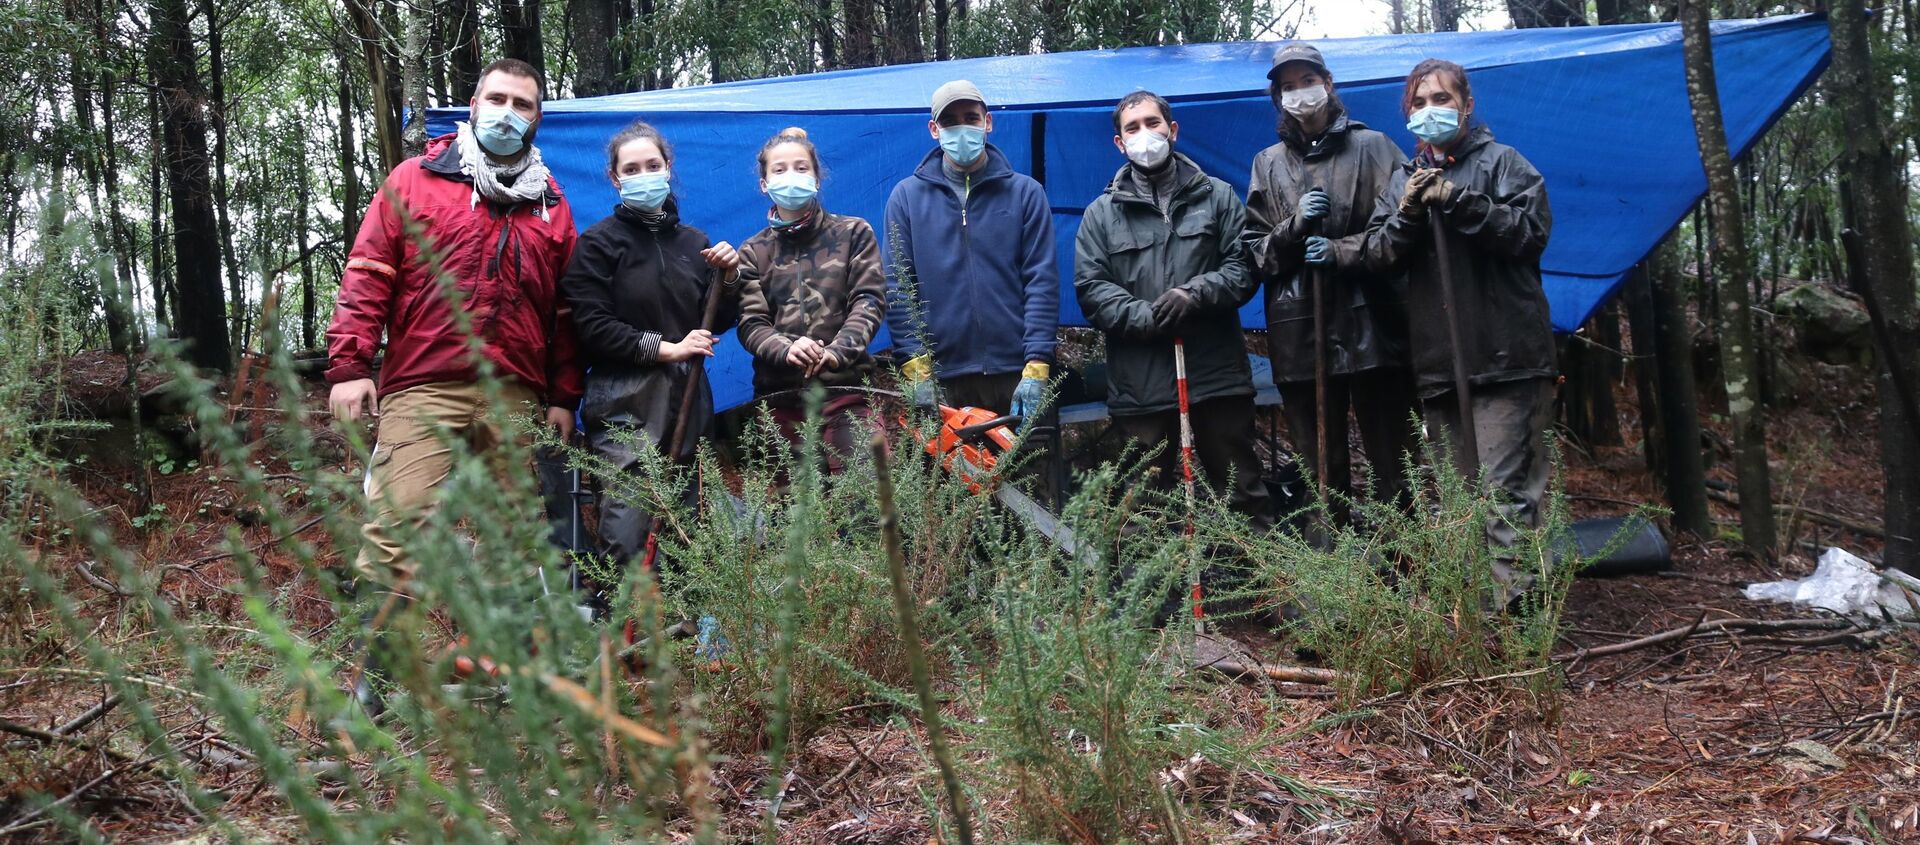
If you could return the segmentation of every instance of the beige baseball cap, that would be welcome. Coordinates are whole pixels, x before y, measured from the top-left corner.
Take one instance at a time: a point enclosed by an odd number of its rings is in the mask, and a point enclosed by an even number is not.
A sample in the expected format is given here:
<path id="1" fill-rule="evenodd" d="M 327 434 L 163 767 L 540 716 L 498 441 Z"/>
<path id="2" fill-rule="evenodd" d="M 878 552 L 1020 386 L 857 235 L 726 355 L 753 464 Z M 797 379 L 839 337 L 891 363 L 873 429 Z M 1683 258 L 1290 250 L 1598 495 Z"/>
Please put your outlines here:
<path id="1" fill-rule="evenodd" d="M 933 118 L 937 119 L 948 106 L 955 102 L 972 100 L 979 102 L 984 106 L 988 103 L 976 85 L 967 80 L 954 80 L 941 85 L 933 94 L 931 104 Z"/>

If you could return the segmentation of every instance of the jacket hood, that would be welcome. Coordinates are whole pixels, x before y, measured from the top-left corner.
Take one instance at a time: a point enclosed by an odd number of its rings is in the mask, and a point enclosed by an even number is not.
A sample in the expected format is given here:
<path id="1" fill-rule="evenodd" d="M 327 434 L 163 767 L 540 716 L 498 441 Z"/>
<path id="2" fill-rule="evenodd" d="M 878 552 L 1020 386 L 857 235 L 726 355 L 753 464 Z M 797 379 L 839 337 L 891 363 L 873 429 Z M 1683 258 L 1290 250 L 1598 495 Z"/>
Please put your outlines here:
<path id="1" fill-rule="evenodd" d="M 977 181 L 983 183 L 990 180 L 1009 177 L 1015 172 L 1006 157 L 996 146 L 989 142 L 985 147 L 983 154 L 986 158 L 986 164 L 976 173 Z M 944 169 L 942 149 L 937 145 L 927 153 L 915 170 L 915 175 L 919 178 L 945 187 L 948 183 Z"/>
<path id="2" fill-rule="evenodd" d="M 1183 200 L 1195 196 L 1203 195 L 1211 190 L 1211 184 L 1206 175 L 1191 159 L 1175 150 L 1169 165 L 1177 170 L 1177 181 L 1181 188 L 1174 198 Z M 1106 193 L 1113 195 L 1115 200 L 1152 203 L 1152 198 L 1141 194 L 1136 189 L 1131 174 L 1137 167 L 1130 161 L 1118 170 L 1106 189 Z"/>
<path id="3" fill-rule="evenodd" d="M 464 172 L 456 141 L 457 133 L 449 133 L 429 140 L 421 158 L 421 168 L 440 177 L 471 184 L 473 178 Z M 563 196 L 556 180 L 550 174 L 542 204 L 549 207 L 559 204 Z"/>

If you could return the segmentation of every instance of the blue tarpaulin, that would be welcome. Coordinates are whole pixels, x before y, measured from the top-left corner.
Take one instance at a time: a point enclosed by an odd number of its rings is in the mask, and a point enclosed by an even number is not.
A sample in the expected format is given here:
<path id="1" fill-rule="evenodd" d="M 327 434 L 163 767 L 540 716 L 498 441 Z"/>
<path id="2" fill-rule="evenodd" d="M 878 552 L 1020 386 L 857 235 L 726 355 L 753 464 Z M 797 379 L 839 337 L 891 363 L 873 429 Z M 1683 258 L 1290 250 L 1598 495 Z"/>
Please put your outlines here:
<path id="1" fill-rule="evenodd" d="M 1086 325 L 1070 289 L 1073 239 L 1081 214 L 1124 161 L 1112 144 L 1111 107 L 1124 94 L 1144 87 L 1170 99 L 1180 126 L 1178 148 L 1243 192 L 1254 153 L 1275 141 L 1275 118 L 1264 79 L 1278 41 L 1135 48 L 924 63 L 548 102 L 536 143 L 567 194 L 582 228 L 610 214 L 618 196 L 606 173 L 605 142 L 637 117 L 654 123 L 674 145 L 676 191 L 685 221 L 736 245 L 763 227 L 768 204 L 757 188 L 754 158 L 763 141 L 785 126 L 803 126 L 819 147 L 826 171 L 822 197 L 828 208 L 879 223 L 889 191 L 933 145 L 925 125 L 932 90 L 950 79 L 970 79 L 990 98 L 996 127 L 990 139 L 1018 169 L 1044 182 L 1054 209 L 1063 283 L 1061 324 Z M 1555 224 L 1542 264 L 1556 330 L 1576 329 L 1698 200 L 1706 190 L 1687 99 L 1677 23 L 1330 39 L 1318 42 L 1350 113 L 1412 150 L 1399 107 L 1405 75 L 1423 57 L 1447 57 L 1469 69 L 1478 118 L 1533 162 L 1546 178 Z M 1830 54 L 1825 17 L 1801 15 L 1714 23 L 1715 64 L 1728 139 L 1737 156 L 1749 148 L 1825 68 Z M 725 342 L 709 365 L 718 407 L 731 408 L 750 399 L 750 359 L 737 343 Z M 433 110 L 430 131 L 447 133 L 465 109 Z M 1247 329 L 1265 328 L 1258 296 L 1241 312 Z"/>

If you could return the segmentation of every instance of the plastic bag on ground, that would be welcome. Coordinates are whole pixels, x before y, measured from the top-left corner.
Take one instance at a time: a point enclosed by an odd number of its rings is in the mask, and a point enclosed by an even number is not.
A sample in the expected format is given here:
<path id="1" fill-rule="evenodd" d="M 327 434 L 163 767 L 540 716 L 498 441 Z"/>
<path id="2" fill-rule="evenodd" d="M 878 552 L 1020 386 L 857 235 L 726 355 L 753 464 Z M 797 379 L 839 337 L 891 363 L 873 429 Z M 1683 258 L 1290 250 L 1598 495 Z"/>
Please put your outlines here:
<path id="1" fill-rule="evenodd" d="M 1870 563 L 1842 549 L 1830 547 L 1820 556 L 1814 574 L 1801 579 L 1754 583 L 1746 587 L 1743 594 L 1750 600 L 1780 602 L 1825 609 L 1842 615 L 1880 617 L 1882 608 L 1896 617 L 1913 618 L 1915 613 L 1899 588 L 1885 581 Z"/>

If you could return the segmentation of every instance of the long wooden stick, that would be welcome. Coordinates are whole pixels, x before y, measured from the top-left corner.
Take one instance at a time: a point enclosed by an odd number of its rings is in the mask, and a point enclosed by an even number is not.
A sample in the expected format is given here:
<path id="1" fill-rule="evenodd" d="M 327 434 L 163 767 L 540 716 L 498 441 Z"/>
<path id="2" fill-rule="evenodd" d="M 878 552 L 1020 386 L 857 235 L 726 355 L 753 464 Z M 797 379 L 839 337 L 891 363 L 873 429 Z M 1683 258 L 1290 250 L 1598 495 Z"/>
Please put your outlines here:
<path id="1" fill-rule="evenodd" d="M 688 379 L 682 395 L 668 454 L 670 460 L 678 462 L 690 426 L 692 407 L 697 401 L 704 378 L 706 356 L 695 356 L 690 362 Z M 709 271 L 709 285 L 699 328 L 711 332 L 717 319 L 722 299 L 722 279 L 718 273 Z"/>
<path id="2" fill-rule="evenodd" d="M 1308 276 L 1313 282 L 1313 414 L 1313 481 L 1322 501 L 1327 501 L 1327 274 L 1309 265 Z M 1315 221 L 1307 226 L 1312 235 L 1321 233 L 1321 221 Z M 1342 413 L 1339 420 L 1346 424 L 1346 413 Z"/>
<path id="3" fill-rule="evenodd" d="M 878 499 L 881 515 L 880 525 L 889 566 L 889 572 L 900 633 L 908 657 L 932 751 L 944 781 L 960 842 L 964 845 L 974 845 L 968 800 L 953 764 L 941 719 L 939 703 L 932 690 L 930 675 L 917 623 L 914 599 L 908 587 L 898 516 L 888 462 L 887 445 L 883 436 L 875 435 L 870 444 L 878 483 Z"/>
<path id="4" fill-rule="evenodd" d="M 1733 618 L 1704 621 L 1704 614 L 1691 624 L 1628 641 L 1590 648 L 1582 648 L 1555 656 L 1553 660 L 1560 663 L 1575 662 L 1589 658 L 1624 653 L 1664 643 L 1683 640 L 1699 634 L 1719 633 L 1729 630 L 1764 631 L 1808 630 L 1848 630 L 1860 627 L 1853 620 L 1832 618 L 1767 620 Z"/>
<path id="5" fill-rule="evenodd" d="M 1246 664 L 1237 661 L 1223 660 L 1205 664 L 1206 667 L 1232 676 L 1249 675 L 1259 675 L 1275 681 L 1326 686 L 1337 684 L 1341 678 L 1340 672 L 1331 669 L 1262 663 Z"/>
<path id="6" fill-rule="evenodd" d="M 1316 442 L 1316 485 L 1319 498 L 1324 504 L 1328 493 L 1327 471 L 1328 465 L 1328 426 L 1327 388 L 1326 291 L 1325 273 L 1310 265 L 1307 271 L 1310 277 L 1313 314 L 1315 368 Z M 1310 226 L 1311 234 L 1319 235 L 1323 225 L 1316 220 Z M 1343 407 L 1342 422 L 1345 416 Z"/>

